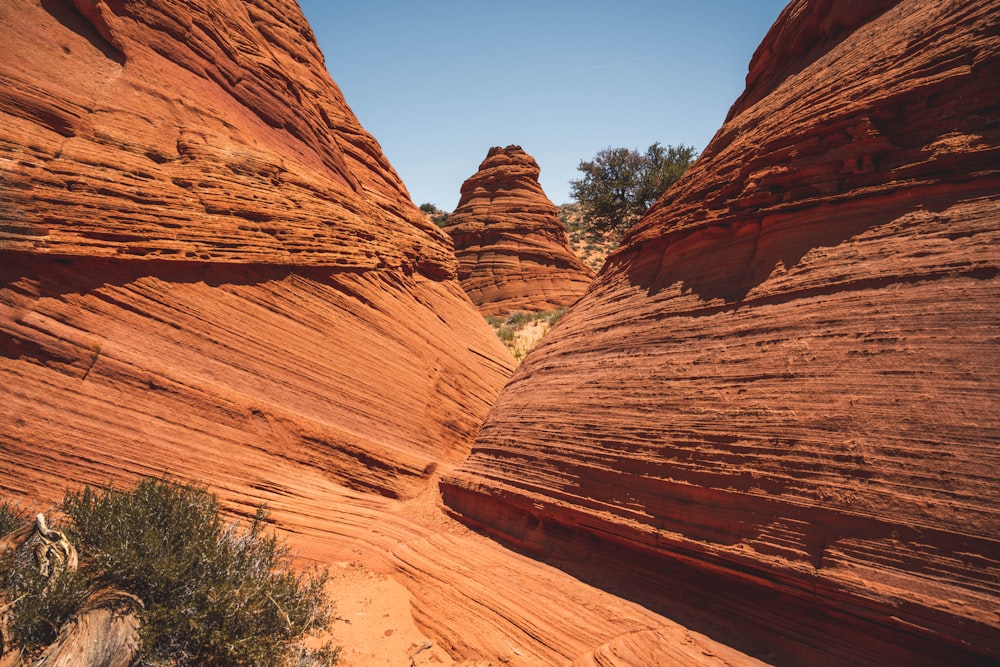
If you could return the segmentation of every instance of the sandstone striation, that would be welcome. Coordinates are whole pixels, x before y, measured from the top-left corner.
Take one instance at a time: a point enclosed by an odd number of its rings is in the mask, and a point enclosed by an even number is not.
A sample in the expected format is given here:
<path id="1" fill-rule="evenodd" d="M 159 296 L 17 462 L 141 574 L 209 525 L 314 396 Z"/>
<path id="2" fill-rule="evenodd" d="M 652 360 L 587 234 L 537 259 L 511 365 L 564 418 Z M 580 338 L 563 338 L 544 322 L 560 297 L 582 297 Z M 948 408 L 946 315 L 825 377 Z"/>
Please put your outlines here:
<path id="1" fill-rule="evenodd" d="M 647 636 L 691 664 L 740 660 L 746 657 L 669 619 L 497 545 L 446 518 L 438 508 L 437 473 L 461 461 L 514 363 L 460 287 L 451 241 L 421 216 L 372 138 L 360 127 L 328 75 L 308 26 L 292 0 L 13 1 L 0 3 L 0 494 L 39 512 L 82 483 L 127 485 L 140 476 L 164 476 L 206 483 L 232 515 L 250 515 L 263 502 L 301 560 L 389 578 L 411 592 L 388 610 L 408 617 L 412 642 L 389 654 L 382 641 L 404 629 L 381 613 L 368 619 L 377 634 L 346 647 L 344 665 L 553 664 L 609 664 L 606 656 Z M 72 662 L 83 648 L 127 661 L 134 618 L 109 612 L 105 600 L 93 600 L 45 660 Z M 93 631 L 110 631 L 119 648 L 94 644 Z M 381 653 L 385 661 L 350 657 L 357 648 Z M 334 623 L 334 641 L 347 644 L 340 631 L 365 625 Z"/>
<path id="2" fill-rule="evenodd" d="M 1000 350 L 1000 86 L 1000 12 L 987 0 L 957 3 L 923 0 L 836 3 L 796 0 L 787 7 L 752 58 L 745 91 L 700 159 L 627 236 L 588 292 L 520 366 L 487 419 L 466 464 L 442 481 L 445 501 L 465 521 L 549 559 L 563 557 L 568 570 L 770 661 L 792 664 L 987 664 L 1000 658 Z"/>
<path id="3" fill-rule="evenodd" d="M 539 182 L 540 169 L 535 160 L 518 145 L 504 148 L 493 146 L 475 174 L 462 185 L 460 203 L 443 228 L 452 236 L 459 264 L 458 275 L 464 289 L 483 314 L 488 316 L 505 315 L 514 311 L 542 312 L 569 306 L 585 292 L 595 274 L 571 251 L 565 228 L 556 215 L 556 208 L 544 193 Z"/>
<path id="4" fill-rule="evenodd" d="M 347 485 L 393 496 L 411 495 L 439 462 L 460 461 L 514 363 L 459 287 L 450 239 L 421 215 L 375 141 L 359 124 L 327 72 L 310 28 L 293 1 L 15 2 L 0 6 L 0 387 L 0 490 L 42 501 L 57 499 L 68 485 L 165 474 L 207 482 L 240 511 L 257 503 L 263 489 L 291 487 L 304 465 Z"/>
<path id="5" fill-rule="evenodd" d="M 0 20 L 5 28 L 0 79 L 3 124 L 0 136 L 3 216 L 0 233 L 4 249 L 95 257 L 302 264 L 361 269 L 399 268 L 441 277 L 453 273 L 453 262 L 438 230 L 421 216 L 373 138 L 362 129 L 327 73 L 311 31 L 294 2 L 115 2 L 83 0 L 34 3 L 18 0 L 0 7 Z"/>
<path id="6" fill-rule="evenodd" d="M 460 287 L 450 240 L 419 214 L 372 138 L 360 128 L 327 74 L 309 29 L 292 1 L 32 2 L 0 2 L 0 334 L 0 492 L 39 512 L 82 483 L 124 485 L 145 474 L 207 483 L 231 514 L 250 514 L 263 502 L 301 560 L 386 577 L 412 592 L 388 610 L 408 617 L 414 644 L 386 654 L 387 633 L 403 634 L 403 628 L 379 614 L 368 619 L 378 634 L 349 641 L 341 632 L 365 626 L 334 589 L 337 611 L 355 623 L 335 622 L 334 640 L 345 645 L 344 666 L 497 662 L 519 666 L 568 663 L 635 633 L 674 638 L 691 665 L 741 655 L 670 620 L 501 547 L 445 518 L 437 506 L 436 473 L 464 459 L 481 422 L 514 367 L 511 358 Z M 90 630 L 110 629 L 127 639 L 132 620 L 95 604 L 75 621 L 76 630 L 47 656 L 71 656 L 82 640 L 93 651 Z M 386 657 L 381 661 L 351 655 L 360 648 Z"/>

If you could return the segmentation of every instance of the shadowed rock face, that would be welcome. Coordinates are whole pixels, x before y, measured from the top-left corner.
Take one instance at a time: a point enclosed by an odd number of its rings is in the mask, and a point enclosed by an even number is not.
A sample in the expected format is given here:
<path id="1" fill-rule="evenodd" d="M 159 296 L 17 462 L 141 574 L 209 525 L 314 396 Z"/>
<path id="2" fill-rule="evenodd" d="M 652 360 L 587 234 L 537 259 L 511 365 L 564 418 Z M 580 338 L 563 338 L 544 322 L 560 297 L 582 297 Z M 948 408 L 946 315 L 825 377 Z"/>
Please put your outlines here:
<path id="1" fill-rule="evenodd" d="M 392 496 L 406 496 L 442 461 L 460 461 L 514 363 L 455 281 L 456 264 L 448 237 L 424 219 L 371 136 L 362 129 L 328 75 L 311 31 L 294 2 L 229 0 L 132 2 L 16 0 L 0 5 L 0 385 L 0 490 L 46 501 L 78 483 L 167 474 L 204 481 L 237 509 L 267 499 L 273 506 L 315 493 L 307 479 L 320 478 Z M 309 523 L 306 516 L 291 514 L 285 525 Z"/>
<path id="2" fill-rule="evenodd" d="M 830 2 L 796 0 L 785 9 L 751 62 L 747 89 L 699 160 L 629 234 L 588 292 L 522 364 L 486 421 L 468 461 L 444 482 L 445 501 L 468 521 L 530 550 L 590 558 L 592 572 L 567 560 L 568 567 L 769 659 L 814 664 L 983 662 L 1000 657 L 1000 418 L 995 408 L 1000 394 L 1000 196 L 1000 16 L 992 2 Z"/>
<path id="3" fill-rule="evenodd" d="M 518 146 L 492 147 L 476 173 L 462 185 L 459 205 L 444 228 L 452 237 L 459 264 L 459 276 L 462 286 L 484 315 L 502 315 L 519 310 L 533 312 L 552 310 L 571 305 L 585 292 L 594 274 L 571 250 L 565 228 L 556 215 L 556 208 L 544 193 L 538 180 L 540 170 L 535 160 Z"/>

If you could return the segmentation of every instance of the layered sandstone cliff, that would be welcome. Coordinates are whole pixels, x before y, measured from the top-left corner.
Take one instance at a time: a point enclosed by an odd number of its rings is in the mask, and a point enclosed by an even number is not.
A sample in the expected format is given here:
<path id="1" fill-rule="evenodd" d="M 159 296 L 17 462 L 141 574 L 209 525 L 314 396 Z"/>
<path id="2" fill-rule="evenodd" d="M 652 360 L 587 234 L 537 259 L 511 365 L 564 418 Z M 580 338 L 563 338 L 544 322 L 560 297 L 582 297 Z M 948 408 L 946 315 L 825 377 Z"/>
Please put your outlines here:
<path id="1" fill-rule="evenodd" d="M 829 2 L 796 0 L 787 7 L 751 61 L 746 90 L 701 158 L 629 235 L 585 296 L 522 364 L 486 421 L 469 460 L 443 483 L 445 501 L 467 521 L 551 559 L 564 558 L 564 566 L 774 662 L 804 664 L 973 664 L 1000 659 L 1000 343 L 1000 14 L 990 1 Z"/>
<path id="2" fill-rule="evenodd" d="M 0 493 L 38 511 L 82 483 L 126 485 L 140 475 L 165 475 L 207 483 L 231 512 L 250 513 L 262 501 L 300 558 L 331 566 L 338 614 L 332 638 L 344 646 L 344 667 L 378 664 L 562 664 L 618 644 L 618 637 L 653 637 L 685 662 L 701 663 L 707 654 L 732 663 L 740 654 L 651 611 L 588 586 L 550 566 L 516 555 L 444 518 L 436 506 L 436 473 L 466 456 L 473 436 L 514 364 L 458 283 L 451 241 L 420 216 L 374 140 L 361 129 L 327 74 L 307 24 L 291 0 L 105 1 L 0 2 L 0 465 Z M 367 583 L 380 578 L 388 585 L 373 592 Z"/>
<path id="3" fill-rule="evenodd" d="M 0 343 L 0 491 L 48 500 L 74 484 L 166 474 L 210 483 L 232 507 L 313 494 L 315 489 L 298 487 L 306 468 L 349 486 L 405 497 L 440 462 L 459 461 L 514 364 L 460 288 L 449 239 L 420 214 L 374 139 L 362 129 L 327 72 L 310 29 L 294 1 L 36 2 L 17 0 L 0 5 Z"/>
<path id="4" fill-rule="evenodd" d="M 545 194 L 539 182 L 540 167 L 520 146 L 492 147 L 476 173 L 462 185 L 460 203 L 443 228 L 452 236 L 459 265 L 458 273 L 462 286 L 484 315 L 503 315 L 516 311 L 538 312 L 552 310 L 571 305 L 585 292 L 593 277 L 593 272 L 571 251 L 565 228 L 556 215 L 556 208 Z"/>

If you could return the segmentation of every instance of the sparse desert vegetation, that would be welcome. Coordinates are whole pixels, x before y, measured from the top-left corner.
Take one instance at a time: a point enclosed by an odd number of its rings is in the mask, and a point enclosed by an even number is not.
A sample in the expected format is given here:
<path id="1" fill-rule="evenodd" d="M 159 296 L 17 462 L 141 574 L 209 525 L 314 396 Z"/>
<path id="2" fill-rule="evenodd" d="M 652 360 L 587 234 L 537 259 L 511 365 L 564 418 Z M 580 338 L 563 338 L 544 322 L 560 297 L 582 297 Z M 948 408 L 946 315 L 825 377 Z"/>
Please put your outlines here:
<path id="1" fill-rule="evenodd" d="M 545 334 L 566 312 L 566 308 L 556 310 L 532 313 L 517 311 L 504 317 L 485 317 L 500 339 L 518 361 L 522 360 L 527 353 L 538 343 Z"/>
<path id="2" fill-rule="evenodd" d="M 302 640 L 309 634 L 323 631 L 331 619 L 332 605 L 324 598 L 327 570 L 298 571 L 292 567 L 289 547 L 267 528 L 267 512 L 261 507 L 247 525 L 224 522 L 217 497 L 201 486 L 147 478 L 130 490 L 85 488 L 67 494 L 58 509 L 64 516 L 64 535 L 80 554 L 78 571 L 66 566 L 48 574 L 39 570 L 37 547 L 7 549 L 0 560 L 0 601 L 8 608 L 2 653 L 17 648 L 32 656 L 54 641 L 63 623 L 73 616 L 95 591 L 108 588 L 136 596 L 142 603 L 138 665 L 292 665 L 318 667 L 336 664 L 338 649 L 330 644 L 317 649 L 306 648 Z M 31 526 L 18 507 L 7 501 L 0 506 L 0 527 L 6 533 Z"/>
<path id="3" fill-rule="evenodd" d="M 596 272 L 600 271 L 607 257 L 617 246 L 617 241 L 609 235 L 598 240 L 588 231 L 581 204 L 575 202 L 561 205 L 557 207 L 557 216 L 566 228 L 572 250 L 584 263 Z"/>
<path id="4" fill-rule="evenodd" d="M 419 208 L 434 224 L 440 227 L 446 223 L 450 215 L 450 213 L 437 208 L 436 204 L 430 203 L 422 203 Z"/>

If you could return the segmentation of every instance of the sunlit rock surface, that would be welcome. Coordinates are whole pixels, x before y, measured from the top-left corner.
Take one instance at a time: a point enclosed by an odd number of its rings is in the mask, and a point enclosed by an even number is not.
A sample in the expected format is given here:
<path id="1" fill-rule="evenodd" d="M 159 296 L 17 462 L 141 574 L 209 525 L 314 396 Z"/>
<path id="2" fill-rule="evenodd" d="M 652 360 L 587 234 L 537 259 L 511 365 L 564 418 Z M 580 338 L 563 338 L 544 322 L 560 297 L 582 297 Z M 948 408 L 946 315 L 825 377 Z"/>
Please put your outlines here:
<path id="1" fill-rule="evenodd" d="M 439 462 L 460 461 L 514 363 L 459 287 L 450 240 L 420 214 L 374 139 L 362 129 L 329 76 L 308 25 L 293 1 L 16 2 L 0 5 L 0 383 L 5 391 L 0 407 L 0 488 L 40 498 L 57 496 L 70 484 L 166 474 L 198 479 L 223 489 L 232 504 L 253 504 L 265 490 L 293 493 L 304 465 L 344 484 L 398 497 L 414 493 Z"/>
<path id="2" fill-rule="evenodd" d="M 459 205 L 444 227 L 454 240 L 461 284 L 484 315 L 498 316 L 517 311 L 539 312 L 553 310 L 571 305 L 585 292 L 593 277 L 593 272 L 571 250 L 565 228 L 556 215 L 556 208 L 544 193 L 539 182 L 540 167 L 520 146 L 492 147 L 476 173 L 462 185 Z"/>
<path id="3" fill-rule="evenodd" d="M 987 663 L 1000 657 L 1000 378 L 1000 85 L 1000 13 L 993 2 L 829 2 L 797 0 L 786 8 L 752 59 L 746 90 L 701 158 L 624 240 L 590 290 L 522 364 L 483 426 L 470 459 L 443 483 L 445 501 L 466 521 L 535 553 L 565 560 L 567 570 L 613 588 L 765 659 L 794 664 L 898 664 Z"/>

